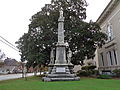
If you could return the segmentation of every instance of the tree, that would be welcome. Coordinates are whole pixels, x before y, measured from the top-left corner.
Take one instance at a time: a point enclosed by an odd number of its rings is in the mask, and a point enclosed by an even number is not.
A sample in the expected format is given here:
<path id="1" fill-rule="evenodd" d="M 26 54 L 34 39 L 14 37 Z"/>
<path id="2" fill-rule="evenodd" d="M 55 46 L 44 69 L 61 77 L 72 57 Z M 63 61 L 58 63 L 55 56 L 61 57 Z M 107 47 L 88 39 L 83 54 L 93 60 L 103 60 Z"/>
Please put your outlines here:
<path id="1" fill-rule="evenodd" d="M 0 49 L 0 60 L 5 57 L 5 55 Z"/>
<path id="2" fill-rule="evenodd" d="M 4 66 L 4 62 L 0 62 L 0 67 Z"/>
<path id="3" fill-rule="evenodd" d="M 0 49 L 0 67 L 4 66 L 5 63 L 2 61 L 1 61 L 5 56 L 5 55 Z"/>
<path id="4" fill-rule="evenodd" d="M 85 0 L 52 0 L 51 3 L 52 4 L 47 4 L 43 7 L 41 11 L 38 12 L 30 18 L 31 22 L 29 25 L 29 31 L 21 37 L 17 43 L 19 48 L 21 52 L 21 57 L 24 59 L 28 60 L 29 65 L 31 65 L 35 64 L 35 67 L 38 63 L 39 64 L 47 65 L 50 59 L 49 58 L 51 48 L 54 48 L 57 42 L 57 31 L 58 25 L 57 27 L 59 15 L 59 10 L 62 6 L 64 13 L 65 20 L 64 24 L 65 22 L 64 28 L 65 26 L 65 42 L 69 42 L 69 46 L 73 53 L 72 59 L 72 63 L 75 64 L 80 64 L 80 60 L 81 62 L 87 57 L 88 59 L 93 58 L 94 58 L 95 54 L 94 54 L 97 47 L 97 46 L 101 47 L 105 42 L 106 39 L 107 41 L 107 37 L 106 34 L 102 33 L 98 24 L 90 21 L 89 23 L 83 21 L 85 18 L 86 20 L 86 7 L 87 5 Z"/>

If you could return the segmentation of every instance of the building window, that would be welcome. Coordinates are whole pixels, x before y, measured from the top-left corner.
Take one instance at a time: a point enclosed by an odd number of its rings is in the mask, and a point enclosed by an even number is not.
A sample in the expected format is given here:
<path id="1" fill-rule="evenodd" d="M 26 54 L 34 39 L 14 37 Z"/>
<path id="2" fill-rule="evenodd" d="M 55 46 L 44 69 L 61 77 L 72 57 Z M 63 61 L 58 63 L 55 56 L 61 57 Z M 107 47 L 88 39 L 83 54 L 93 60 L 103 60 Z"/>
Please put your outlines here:
<path id="1" fill-rule="evenodd" d="M 111 51 L 108 52 L 109 54 L 110 65 L 113 65 L 112 56 L 112 55 Z"/>
<path id="2" fill-rule="evenodd" d="M 112 26 L 110 23 L 107 27 L 107 29 L 108 41 L 111 41 L 113 39 L 113 35 Z"/>
<path id="3" fill-rule="evenodd" d="M 117 54 L 116 50 L 113 50 L 114 59 L 116 66 L 118 62 L 117 61 Z"/>
<path id="4" fill-rule="evenodd" d="M 100 53 L 101 60 L 102 62 L 103 67 L 104 65 L 104 60 L 103 53 Z"/>

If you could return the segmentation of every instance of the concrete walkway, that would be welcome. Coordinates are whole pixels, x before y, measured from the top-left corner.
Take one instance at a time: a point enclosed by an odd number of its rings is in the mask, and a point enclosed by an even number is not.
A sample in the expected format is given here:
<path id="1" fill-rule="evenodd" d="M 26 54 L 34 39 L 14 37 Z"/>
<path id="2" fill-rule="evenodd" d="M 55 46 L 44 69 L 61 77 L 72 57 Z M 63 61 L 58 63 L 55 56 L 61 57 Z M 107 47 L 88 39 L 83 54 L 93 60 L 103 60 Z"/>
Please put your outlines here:
<path id="1" fill-rule="evenodd" d="M 0 81 L 5 80 L 13 79 L 22 78 L 22 74 L 9 74 L 7 75 L 0 75 Z M 33 73 L 29 73 L 28 72 L 27 77 L 35 75 Z"/>

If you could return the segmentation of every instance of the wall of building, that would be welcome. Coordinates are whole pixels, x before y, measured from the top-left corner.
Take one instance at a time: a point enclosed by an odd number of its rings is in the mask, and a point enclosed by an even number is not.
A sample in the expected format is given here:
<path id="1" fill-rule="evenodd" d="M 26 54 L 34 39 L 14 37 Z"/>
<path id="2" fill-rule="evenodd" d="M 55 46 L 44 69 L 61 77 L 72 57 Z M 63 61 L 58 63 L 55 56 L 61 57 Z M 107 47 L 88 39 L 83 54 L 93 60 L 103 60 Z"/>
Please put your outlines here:
<path id="1" fill-rule="evenodd" d="M 116 4 L 117 8 L 116 6 L 110 15 L 109 13 L 109 15 L 104 21 L 101 25 L 102 32 L 106 33 L 107 35 L 107 26 L 110 25 L 112 26 L 113 35 L 113 39 L 111 41 L 107 41 L 105 45 L 100 49 L 98 49 L 98 57 L 99 69 L 102 70 L 113 70 L 117 68 L 120 68 L 120 4 L 119 2 L 117 6 Z M 109 58 L 108 55 L 110 50 L 112 55 L 114 56 L 112 58 L 113 62 L 112 60 L 112 64 L 111 66 L 111 61 L 107 59 Z M 116 62 L 114 54 L 114 51 L 112 50 L 115 50 L 117 57 L 117 65 Z M 103 55 L 104 63 L 102 60 L 102 54 Z"/>

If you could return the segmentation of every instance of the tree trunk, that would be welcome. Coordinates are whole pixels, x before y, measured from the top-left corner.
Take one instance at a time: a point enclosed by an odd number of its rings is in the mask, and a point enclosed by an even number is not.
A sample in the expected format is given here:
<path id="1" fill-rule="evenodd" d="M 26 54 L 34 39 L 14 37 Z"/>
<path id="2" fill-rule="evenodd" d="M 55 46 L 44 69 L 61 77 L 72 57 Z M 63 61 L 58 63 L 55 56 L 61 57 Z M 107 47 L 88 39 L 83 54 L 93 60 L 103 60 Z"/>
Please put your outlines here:
<path id="1" fill-rule="evenodd" d="M 34 76 L 38 75 L 37 74 L 36 69 L 34 72 Z"/>
<path id="2" fill-rule="evenodd" d="M 22 62 L 22 78 L 24 78 L 24 66 Z"/>

